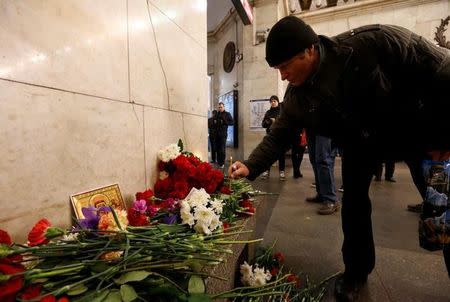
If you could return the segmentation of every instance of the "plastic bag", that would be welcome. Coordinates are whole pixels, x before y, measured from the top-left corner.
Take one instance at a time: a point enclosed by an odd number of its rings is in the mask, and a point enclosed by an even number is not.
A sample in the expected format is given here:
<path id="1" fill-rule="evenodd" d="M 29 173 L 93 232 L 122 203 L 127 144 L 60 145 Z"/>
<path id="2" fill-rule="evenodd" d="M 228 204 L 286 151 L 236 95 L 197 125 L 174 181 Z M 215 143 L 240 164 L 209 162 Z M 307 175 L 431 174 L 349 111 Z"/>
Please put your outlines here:
<path id="1" fill-rule="evenodd" d="M 450 160 L 441 161 L 425 160 L 422 164 L 424 176 L 428 185 L 426 195 L 423 206 L 423 210 L 419 224 L 419 243 L 422 248 L 433 251 L 441 249 L 445 247 L 450 248 L 450 213 L 449 190 Z"/>

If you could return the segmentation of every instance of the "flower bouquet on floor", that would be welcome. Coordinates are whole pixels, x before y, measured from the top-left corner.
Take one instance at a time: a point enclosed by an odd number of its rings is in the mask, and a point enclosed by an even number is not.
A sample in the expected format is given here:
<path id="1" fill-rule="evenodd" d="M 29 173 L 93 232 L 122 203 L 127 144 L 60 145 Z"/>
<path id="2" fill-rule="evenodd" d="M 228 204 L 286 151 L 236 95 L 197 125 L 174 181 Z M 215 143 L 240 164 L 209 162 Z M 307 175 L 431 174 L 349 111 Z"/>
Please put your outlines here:
<path id="1" fill-rule="evenodd" d="M 222 298 L 233 298 L 233 301 L 248 302 L 246 301 L 261 302 L 280 301 L 303 302 L 320 302 L 325 292 L 324 283 L 334 277 L 334 275 L 328 278 L 317 285 L 311 283 L 307 275 L 288 273 L 284 273 L 284 255 L 280 252 L 274 253 L 273 249 L 274 245 L 267 247 L 259 247 L 254 258 L 249 265 L 246 261 L 240 266 L 241 282 L 241 286 L 221 295 Z"/>

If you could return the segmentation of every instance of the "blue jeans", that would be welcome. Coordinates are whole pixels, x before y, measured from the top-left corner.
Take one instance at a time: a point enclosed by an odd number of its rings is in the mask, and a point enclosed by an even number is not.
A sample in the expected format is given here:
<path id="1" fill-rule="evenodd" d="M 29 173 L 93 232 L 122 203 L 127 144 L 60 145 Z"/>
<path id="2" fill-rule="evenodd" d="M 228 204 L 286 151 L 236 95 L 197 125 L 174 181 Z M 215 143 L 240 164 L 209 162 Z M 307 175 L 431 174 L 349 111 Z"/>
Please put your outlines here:
<path id="1" fill-rule="evenodd" d="M 334 169 L 336 152 L 336 148 L 332 148 L 331 139 L 326 137 L 321 136 L 307 135 L 310 161 L 312 165 L 315 177 L 316 189 L 319 199 L 325 202 L 337 202 L 337 197 L 334 176 Z"/>

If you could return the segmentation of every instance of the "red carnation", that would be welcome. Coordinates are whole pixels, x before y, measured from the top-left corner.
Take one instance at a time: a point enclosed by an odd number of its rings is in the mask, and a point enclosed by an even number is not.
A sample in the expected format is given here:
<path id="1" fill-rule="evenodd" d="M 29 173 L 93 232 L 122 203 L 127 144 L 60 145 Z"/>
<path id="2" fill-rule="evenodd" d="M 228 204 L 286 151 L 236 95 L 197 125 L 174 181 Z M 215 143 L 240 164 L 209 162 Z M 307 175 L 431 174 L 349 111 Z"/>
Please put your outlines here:
<path id="1" fill-rule="evenodd" d="M 229 227 L 230 229 L 230 224 L 226 222 L 225 223 L 224 221 L 223 226 L 224 233 L 228 232 Z"/>
<path id="2" fill-rule="evenodd" d="M 141 213 L 133 208 L 129 208 L 127 217 L 130 225 L 133 226 L 145 226 L 150 224 L 148 220 L 146 215 Z"/>
<path id="3" fill-rule="evenodd" d="M 0 229 L 0 244 L 4 244 L 11 245 L 12 243 L 11 237 L 9 235 L 6 231 Z"/>
<path id="4" fill-rule="evenodd" d="M 280 252 L 278 252 L 274 254 L 273 257 L 275 259 L 280 263 L 284 263 L 285 259 L 284 255 Z"/>
<path id="5" fill-rule="evenodd" d="M 22 255 L 19 254 L 15 255 L 9 255 L 13 253 L 12 249 L 9 249 L 9 247 L 6 247 L 2 249 L 2 253 L 0 255 L 0 263 L 4 263 L 9 264 L 22 261 Z M 6 231 L 0 229 L 0 244 L 3 244 L 8 246 L 12 245 L 12 241 L 10 236 L 9 235 Z"/>
<path id="6" fill-rule="evenodd" d="M 141 192 L 136 193 L 135 198 L 136 196 L 136 200 L 140 200 L 143 199 L 148 201 L 150 199 L 154 196 L 154 192 L 150 189 L 145 190 L 147 191 Z"/>
<path id="7" fill-rule="evenodd" d="M 189 160 L 192 165 L 197 166 L 201 163 L 201 160 L 197 157 L 193 155 L 192 155 L 188 157 Z"/>
<path id="8" fill-rule="evenodd" d="M 69 299 L 66 297 L 58 298 L 60 299 L 56 300 L 56 297 L 50 294 L 46 296 L 41 299 L 40 298 L 40 302 L 69 302 Z"/>
<path id="9" fill-rule="evenodd" d="M 300 288 L 301 283 L 299 278 L 295 275 L 294 274 L 290 274 L 287 278 L 288 283 L 289 282 L 293 282 L 291 283 L 295 282 L 296 284 L 294 285 L 298 288 Z"/>
<path id="10" fill-rule="evenodd" d="M 222 194 L 230 195 L 231 193 L 230 187 L 228 186 L 222 186 L 222 189 L 221 187 L 220 191 Z"/>
<path id="11" fill-rule="evenodd" d="M 253 215 L 255 211 L 255 207 L 254 209 L 252 202 L 248 199 L 245 199 L 240 201 L 239 205 L 245 209 L 246 214 L 251 215 Z"/>
<path id="12" fill-rule="evenodd" d="M 157 180 L 154 186 L 154 188 L 155 196 L 162 199 L 166 199 L 172 189 L 172 184 L 170 179 L 169 177 L 162 180 L 160 179 Z"/>
<path id="13" fill-rule="evenodd" d="M 51 223 L 46 219 L 41 219 L 38 223 L 37 222 L 28 235 L 28 238 L 29 246 L 35 246 L 43 244 L 47 244 L 49 241 L 46 237 L 45 235 L 48 228 L 49 229 L 51 225 Z"/>
<path id="14" fill-rule="evenodd" d="M 56 302 L 56 297 L 52 295 L 48 295 L 40 299 L 40 302 Z"/>
<path id="15" fill-rule="evenodd" d="M 21 299 L 25 300 L 29 300 L 33 299 L 37 297 L 41 294 L 42 289 L 42 285 L 38 285 L 30 284 L 20 296 Z"/>
<path id="16" fill-rule="evenodd" d="M 176 168 L 175 173 L 174 171 L 173 176 L 174 180 L 179 181 L 186 181 L 188 177 L 193 177 L 195 172 L 195 166 L 190 163 L 188 159 L 188 158 L 183 155 L 179 155 L 177 158 L 172 161 Z"/>
<path id="17" fill-rule="evenodd" d="M 8 279 L 6 283 L 2 282 L 0 285 L 0 301 L 4 302 L 15 301 L 15 296 L 18 291 L 22 288 L 24 281 L 22 275 L 17 277 L 13 277 L 10 279 Z M 5 275 L 11 275 L 20 273 L 25 271 L 24 267 L 19 264 L 8 264 L 0 263 L 0 274 Z"/>
<path id="18" fill-rule="evenodd" d="M 277 267 L 273 267 L 270 272 L 270 273 L 272 276 L 276 276 L 279 272 L 279 268 Z"/>
<path id="19" fill-rule="evenodd" d="M 189 191 L 189 187 L 187 182 L 183 181 L 178 181 L 174 183 L 173 191 L 169 193 L 169 197 L 177 199 L 183 199 L 188 195 Z"/>

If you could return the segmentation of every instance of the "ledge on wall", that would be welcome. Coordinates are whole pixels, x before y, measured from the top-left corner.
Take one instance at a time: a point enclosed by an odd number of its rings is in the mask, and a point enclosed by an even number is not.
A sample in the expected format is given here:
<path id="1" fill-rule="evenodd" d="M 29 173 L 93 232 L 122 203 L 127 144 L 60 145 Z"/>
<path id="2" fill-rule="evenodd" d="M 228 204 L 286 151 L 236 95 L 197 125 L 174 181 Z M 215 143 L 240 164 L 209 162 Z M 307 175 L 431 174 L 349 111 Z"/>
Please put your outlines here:
<path id="1" fill-rule="evenodd" d="M 365 0 L 363 1 L 357 1 L 353 3 L 345 4 L 333 7 L 319 9 L 311 11 L 304 11 L 292 14 L 300 18 L 306 22 L 310 22 L 313 23 L 327 21 L 334 18 L 343 18 L 362 14 L 388 8 L 398 8 L 440 1 L 441 0 Z"/>

